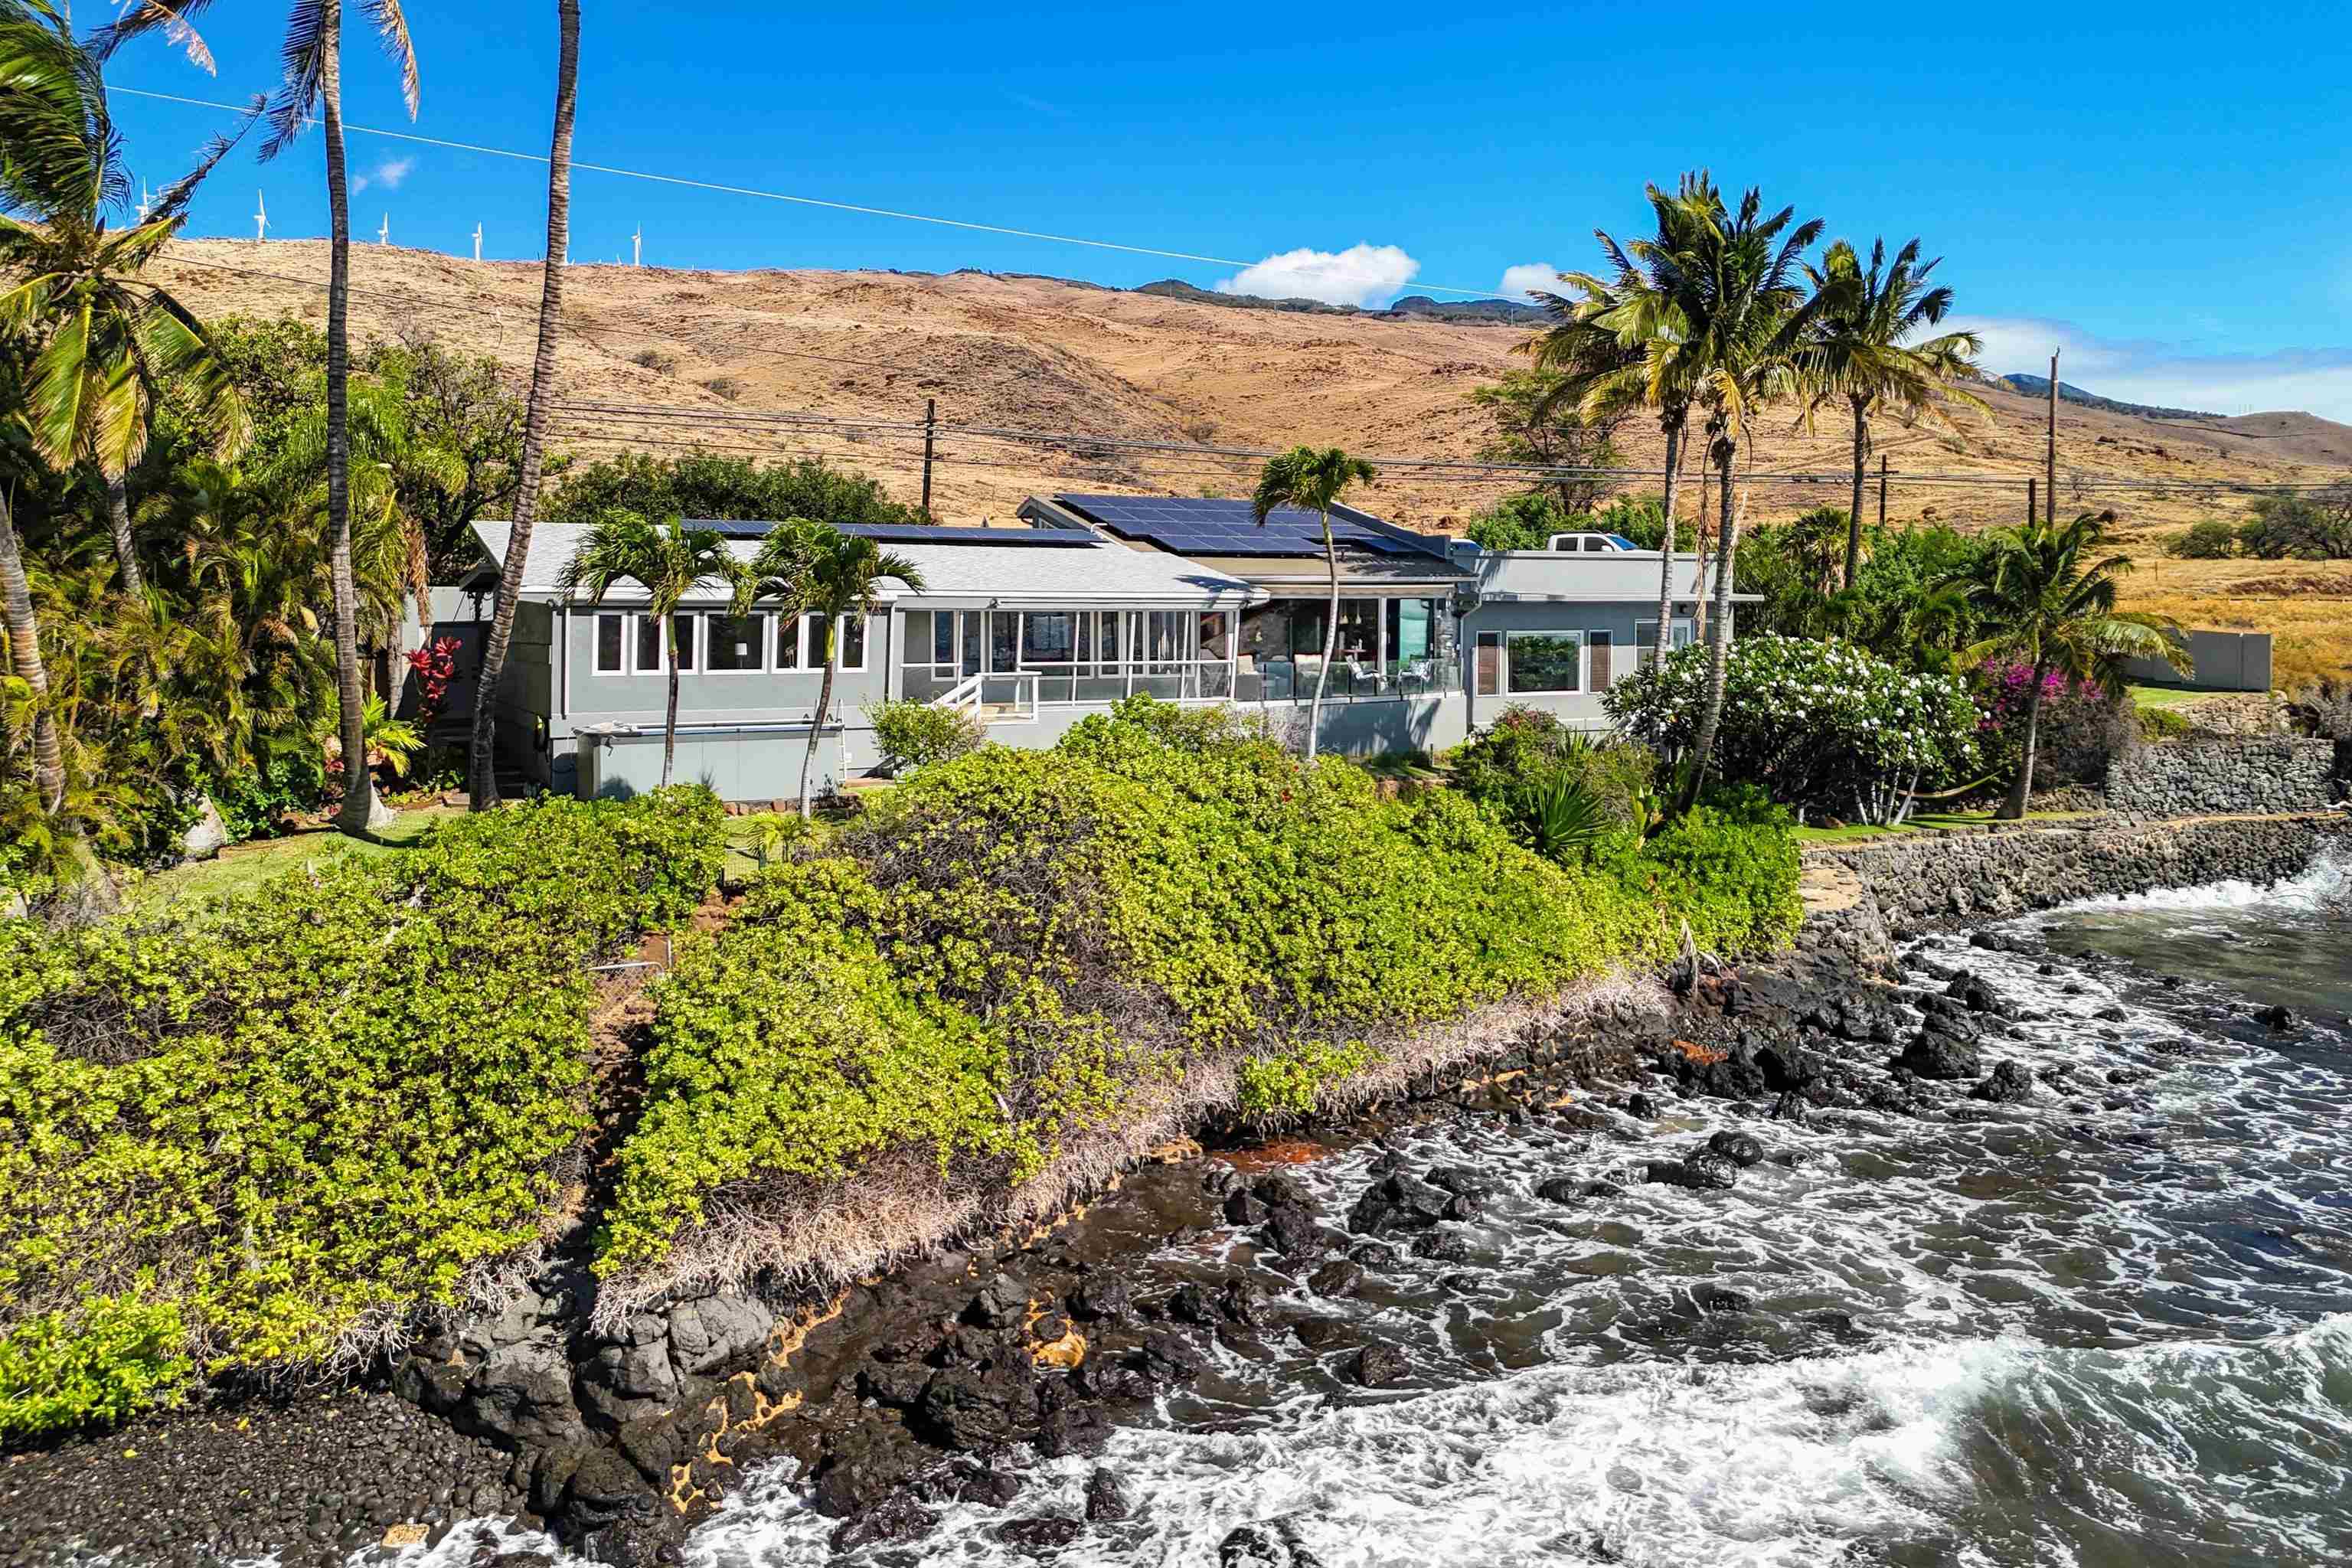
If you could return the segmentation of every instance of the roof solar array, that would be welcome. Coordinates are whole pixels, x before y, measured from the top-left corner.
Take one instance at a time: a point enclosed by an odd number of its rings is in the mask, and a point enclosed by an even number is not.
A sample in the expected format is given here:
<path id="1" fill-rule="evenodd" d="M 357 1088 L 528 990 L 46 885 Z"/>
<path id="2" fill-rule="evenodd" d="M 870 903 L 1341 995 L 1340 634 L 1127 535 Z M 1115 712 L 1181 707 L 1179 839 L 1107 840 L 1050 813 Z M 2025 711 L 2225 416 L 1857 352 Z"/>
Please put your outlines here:
<path id="1" fill-rule="evenodd" d="M 886 543 L 940 543 L 967 545 L 1086 547 L 1098 542 L 1094 535 L 1074 530 L 1051 530 L 1025 528 L 985 528 L 913 524 L 836 524 L 837 532 Z M 751 520 L 688 520 L 689 526 L 712 530 L 730 539 L 763 539 L 778 525 L 772 521 Z"/>
<path id="2" fill-rule="evenodd" d="M 1255 521 L 1251 501 L 1219 498 L 1169 498 L 1062 494 L 1055 500 L 1122 537 L 1142 541 L 1179 553 L 1247 556 L 1319 554 L 1322 549 L 1321 524 L 1317 513 L 1298 508 L 1274 508 L 1263 526 Z M 1330 528 L 1336 542 L 1382 554 L 1419 553 L 1413 545 L 1353 521 L 1335 518 Z"/>

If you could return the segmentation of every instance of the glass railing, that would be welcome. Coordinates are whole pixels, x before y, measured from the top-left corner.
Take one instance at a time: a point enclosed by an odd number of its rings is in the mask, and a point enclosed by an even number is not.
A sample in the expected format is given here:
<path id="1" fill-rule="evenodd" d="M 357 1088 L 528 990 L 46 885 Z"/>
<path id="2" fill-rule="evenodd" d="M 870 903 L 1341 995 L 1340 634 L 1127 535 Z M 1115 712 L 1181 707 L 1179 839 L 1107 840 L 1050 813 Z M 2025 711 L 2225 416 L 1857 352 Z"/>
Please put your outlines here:
<path id="1" fill-rule="evenodd" d="M 1324 701 L 1390 700 L 1441 694 L 1459 689 L 1458 673 L 1452 659 L 1424 658 L 1381 662 L 1365 659 L 1335 659 L 1322 690 Z M 1308 656 L 1295 660 L 1273 659 L 1255 668 L 1244 668 L 1236 679 L 1239 700 L 1261 702 L 1305 702 L 1314 698 L 1319 660 Z"/>
<path id="2" fill-rule="evenodd" d="M 1311 658 L 1297 660 L 1244 661 L 1157 661 L 1134 665 L 1043 665 L 971 678 L 955 666 L 906 666 L 902 689 L 908 700 L 934 702 L 958 693 L 960 704 L 998 710 L 1012 706 L 1025 715 L 1040 704 L 1110 704 L 1136 692 L 1171 701 L 1231 701 L 1247 704 L 1308 701 L 1313 696 L 1318 661 Z M 1389 700 L 1444 694 L 1459 689 L 1459 675 L 1453 660 L 1433 658 L 1378 663 L 1369 660 L 1335 660 L 1323 695 L 1326 701 Z"/>

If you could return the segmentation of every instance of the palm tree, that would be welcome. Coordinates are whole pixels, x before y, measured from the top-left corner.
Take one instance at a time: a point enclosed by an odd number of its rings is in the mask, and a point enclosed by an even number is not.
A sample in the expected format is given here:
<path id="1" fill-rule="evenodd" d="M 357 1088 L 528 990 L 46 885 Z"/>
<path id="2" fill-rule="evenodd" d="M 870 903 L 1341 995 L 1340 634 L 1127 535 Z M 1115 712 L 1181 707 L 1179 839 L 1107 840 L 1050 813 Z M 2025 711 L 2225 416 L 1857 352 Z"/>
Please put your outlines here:
<path id="1" fill-rule="evenodd" d="M 1649 184 L 1649 203 L 1657 227 L 1647 238 L 1618 244 L 1604 227 L 1592 230 L 1609 264 L 1609 279 L 1591 273 L 1560 273 L 1579 297 L 1538 294 L 1559 322 L 1526 345 L 1538 366 L 1561 372 L 1560 395 L 1576 398 L 1578 412 L 1589 424 L 1641 408 L 1652 411 L 1665 439 L 1665 482 L 1660 500 L 1666 531 L 1658 549 L 1658 659 L 1675 643 L 1675 500 L 1682 484 L 1682 458 L 1701 368 L 1682 309 L 1682 258 L 1690 246 L 1691 193 L 1706 174 L 1685 174 L 1675 196 Z"/>
<path id="2" fill-rule="evenodd" d="M 327 480 L 341 738 L 345 756 L 364 755 L 363 700 L 357 640 L 358 596 L 352 573 L 349 486 L 348 374 L 349 239 L 347 169 L 341 90 L 342 0 L 295 0 L 282 47 L 284 81 L 267 107 L 271 131 L 260 152 L 267 162 L 293 143 L 316 111 L 323 129 L 331 225 L 331 254 L 326 353 Z M 157 29 L 187 50 L 192 60 L 210 70 L 211 53 L 190 24 L 212 0 L 135 0 L 115 22 L 93 34 L 93 50 L 101 60 L 131 38 Z M 420 99 L 416 59 L 399 0 L 361 0 L 361 6 L 401 74 L 404 103 L 413 120 Z M 364 769 L 349 770 L 337 826 L 346 833 L 362 834 L 389 818 Z"/>
<path id="3" fill-rule="evenodd" d="M 1819 219 L 1794 225 L 1793 206 L 1764 216 L 1759 189 L 1749 188 L 1734 215 L 1704 173 L 1684 184 L 1685 248 L 1676 259 L 1681 286 L 1678 308 L 1696 365 L 1710 457 L 1716 468 L 1719 514 L 1713 608 L 1706 632 L 1708 678 L 1697 731 L 1676 810 L 1687 811 L 1700 793 L 1720 722 L 1727 676 L 1733 574 L 1741 526 L 1734 492 L 1736 468 L 1749 422 L 1765 407 L 1801 390 L 1802 367 L 1797 353 L 1834 296 L 1817 293 L 1808 300 L 1797 284 L 1801 253 L 1818 238 L 1824 226 Z"/>
<path id="4" fill-rule="evenodd" d="M 813 765 L 824 727 L 831 712 L 838 650 L 835 630 L 848 614 L 870 614 L 877 607 L 877 584 L 884 578 L 895 579 L 912 592 L 926 586 L 919 566 L 906 556 L 882 550 L 872 539 L 844 534 L 824 524 L 795 519 L 771 531 L 752 565 L 754 596 L 778 598 L 785 614 L 812 616 L 818 629 L 818 647 L 812 651 L 824 671 L 799 784 L 799 815 L 803 821 L 811 816 Z"/>
<path id="5" fill-rule="evenodd" d="M 2123 658 L 2161 658 L 2184 673 L 2190 665 L 2179 636 L 2151 615 L 2116 612 L 2118 579 L 2133 568 L 2129 556 L 2089 557 L 2105 542 L 2099 518 L 2085 512 L 2066 524 L 2030 520 L 2020 527 L 1997 533 L 1985 552 L 1948 582 L 1961 589 L 1991 634 L 1967 650 L 1969 662 L 2008 656 L 2032 669 L 2021 762 L 1997 816 L 2012 821 L 2024 816 L 2033 771 L 2044 682 L 2054 674 L 2115 685 Z"/>
<path id="6" fill-rule="evenodd" d="M 1843 586 L 1853 587 L 1861 546 L 1861 526 L 1872 414 L 1891 412 L 1911 424 L 1925 414 L 1956 431 L 1951 405 L 1989 412 L 1985 402 L 1958 384 L 1979 377 L 1974 356 L 1982 347 L 1975 333 L 1961 331 L 1915 342 L 1921 329 L 1941 322 L 1953 304 L 1952 289 L 1926 281 L 1941 258 L 1919 263 L 1920 241 L 1914 237 L 1887 263 L 1883 239 L 1875 240 L 1866 269 L 1851 244 L 1840 239 L 1829 247 L 1821 268 L 1804 268 L 1814 291 L 1832 300 L 1820 317 L 1816 335 L 1807 348 L 1807 374 L 1814 392 L 1806 415 L 1842 398 L 1849 408 L 1853 425 L 1852 482 Z"/>
<path id="7" fill-rule="evenodd" d="M 25 421 L 41 459 L 60 472 L 85 468 L 100 482 L 123 590 L 135 598 L 145 590 L 129 510 L 128 473 L 146 451 L 157 403 L 169 394 L 208 443 L 227 455 L 242 445 L 248 429 L 242 397 L 196 319 L 166 290 L 141 275 L 186 220 L 186 207 L 202 181 L 243 134 L 246 125 L 211 143 L 195 169 L 171 186 L 136 226 L 118 231 L 108 226 L 107 209 L 125 200 L 129 184 L 97 60 L 72 40 L 69 25 L 42 0 L 12 0 L 0 13 L 0 78 L 5 80 L 8 171 L 0 186 L 0 268 L 17 280 L 0 300 L 0 328 L 30 331 L 37 350 L 25 390 Z M 44 156 L 19 159 L 16 149 L 28 142 Z"/>
<path id="8" fill-rule="evenodd" d="M 1313 696 L 1306 743 L 1306 757 L 1313 761 L 1318 751 L 1320 711 L 1335 649 L 1339 605 L 1339 574 L 1336 546 L 1330 525 L 1330 511 L 1352 482 L 1372 480 L 1376 472 L 1370 464 L 1335 447 L 1319 451 L 1303 445 L 1266 460 L 1255 493 L 1253 510 L 1255 523 L 1263 528 L 1275 508 L 1286 505 L 1318 514 L 1329 588 L 1322 651 Z"/>
<path id="9" fill-rule="evenodd" d="M 648 614 L 657 617 L 664 628 L 668 674 L 662 784 L 668 786 L 673 772 L 679 689 L 677 626 L 678 605 L 702 581 L 718 581 L 730 588 L 737 615 L 747 609 L 756 583 L 751 572 L 729 552 L 725 537 L 714 530 L 688 527 L 678 517 L 657 528 L 635 512 L 611 508 L 593 522 L 578 552 L 558 577 L 559 595 L 568 601 L 584 588 L 592 605 L 601 604 L 614 584 L 625 579 L 635 581 L 648 595 Z M 477 697 L 478 706 L 491 700 L 485 690 Z"/>
<path id="10" fill-rule="evenodd" d="M 500 574 L 490 631 L 486 638 L 478 693 L 494 693 L 501 678 L 522 585 L 521 563 L 528 561 L 543 469 L 543 456 L 551 400 L 568 234 L 569 179 L 578 70 L 579 5 L 576 0 L 559 0 L 560 55 L 549 180 L 547 238 L 541 306 L 508 551 L 516 569 Z M 495 765 L 496 702 L 476 700 L 469 757 L 469 800 L 473 810 L 497 805 Z"/>

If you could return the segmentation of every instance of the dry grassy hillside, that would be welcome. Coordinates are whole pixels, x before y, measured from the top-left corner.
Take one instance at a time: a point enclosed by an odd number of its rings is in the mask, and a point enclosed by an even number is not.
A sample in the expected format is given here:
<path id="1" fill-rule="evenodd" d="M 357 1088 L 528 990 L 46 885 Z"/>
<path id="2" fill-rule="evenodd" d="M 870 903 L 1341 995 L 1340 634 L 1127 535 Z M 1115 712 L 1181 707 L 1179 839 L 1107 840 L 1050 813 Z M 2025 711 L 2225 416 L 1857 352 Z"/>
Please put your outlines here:
<path id="1" fill-rule="evenodd" d="M 593 265 L 571 271 L 558 379 L 565 399 L 691 408 L 695 416 L 639 420 L 570 412 L 558 426 L 561 445 L 583 453 L 626 447 L 820 454 L 874 473 L 908 500 L 919 490 L 920 436 L 904 432 L 746 427 L 747 410 L 811 411 L 844 420 L 918 419 L 932 397 L 943 422 L 1166 442 L 1169 452 L 1053 449 L 1001 437 L 942 437 L 933 504 L 947 521 L 1006 517 L 1025 494 L 1061 488 L 1243 493 L 1252 467 L 1184 447 L 1338 443 L 1368 455 L 1471 458 L 1487 434 L 1466 393 L 1511 365 L 1525 331 L 1511 327 L 1222 308 L 1034 277 L 788 271 L 698 272 Z M 2162 421 L 2062 405 L 2059 418 L 2062 503 L 2115 510 L 2125 535 L 2147 543 L 2200 517 L 2233 514 L 2242 502 L 2187 491 L 2074 492 L 2076 478 L 2265 483 L 2332 479 L 2352 466 L 2352 428 L 2298 414 Z M 532 352 L 540 270 L 534 264 L 478 264 L 430 252 L 355 247 L 353 319 L 360 336 L 422 331 L 523 370 Z M 2024 479 L 2042 471 L 2042 403 L 1999 387 L 1962 436 L 1894 429 L 1880 441 L 1897 474 L 1999 474 L 2015 482 L 1993 488 L 1896 481 L 1889 514 L 1975 524 L 2012 520 L 2022 510 Z M 2167 563 L 2142 590 L 2203 625 L 2263 615 L 2263 602 L 2292 605 L 2326 647 L 2352 648 L 2352 571 L 2250 563 Z M 203 240 L 174 245 L 162 269 L 200 313 L 323 317 L 324 243 Z M 1494 478 L 1390 467 L 1366 504 L 1411 525 L 1452 530 L 1507 487 Z M 1833 417 L 1810 435 L 1779 416 L 1759 437 L 1759 473 L 1841 472 L 1848 460 Z M 1780 479 L 1756 487 L 1748 515 L 1759 521 L 1843 500 L 1843 488 Z M 1630 426 L 1620 442 L 1636 465 L 1660 460 L 1654 433 Z"/>

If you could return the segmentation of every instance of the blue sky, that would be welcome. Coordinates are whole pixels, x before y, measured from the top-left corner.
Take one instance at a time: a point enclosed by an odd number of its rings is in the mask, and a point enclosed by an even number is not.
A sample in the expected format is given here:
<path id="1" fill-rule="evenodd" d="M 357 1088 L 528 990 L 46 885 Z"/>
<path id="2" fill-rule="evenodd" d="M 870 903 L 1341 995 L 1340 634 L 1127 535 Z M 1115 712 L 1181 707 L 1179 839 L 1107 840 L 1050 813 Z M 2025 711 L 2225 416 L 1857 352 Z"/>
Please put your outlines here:
<path id="1" fill-rule="evenodd" d="M 2188 5 L 2178 0 L 1897 8 L 1820 5 L 1655 7 L 1291 5 L 1246 15 L 1132 5 L 782 7 L 731 3 L 587 8 L 576 156 L 582 160 L 811 196 L 1260 263 L 1255 271 L 1027 240 L 583 174 L 574 181 L 573 259 L 624 258 L 640 224 L 654 266 L 1019 269 L 1129 286 L 1162 277 L 1371 303 L 1437 286 L 1495 290 L 1537 264 L 1581 268 L 1595 258 L 1591 228 L 1638 229 L 1643 184 L 1701 165 L 1855 237 L 1923 236 L 1998 371 L 2035 369 L 2062 342 L 2066 378 L 2107 393 L 2221 409 L 2305 407 L 2352 421 L 2352 54 L 2340 5 Z M 544 151 L 553 71 L 554 5 L 407 0 L 425 82 L 422 114 L 407 125 L 391 68 L 354 36 L 346 68 L 348 120 L 487 146 Z M 467 255 L 478 221 L 488 257 L 535 258 L 543 223 L 543 174 L 533 164 L 354 134 L 354 231 L 371 237 L 387 212 L 394 242 Z M 279 8 L 220 6 L 202 23 L 220 69 L 210 79 L 154 38 L 117 57 L 116 85 L 233 100 L 274 84 Z M 265 167 L 240 152 L 197 201 L 191 233 L 249 237 L 257 187 L 267 192 L 274 237 L 324 233 L 321 156 L 315 134 Z M 120 96 L 134 172 L 162 185 L 224 116 Z"/>

